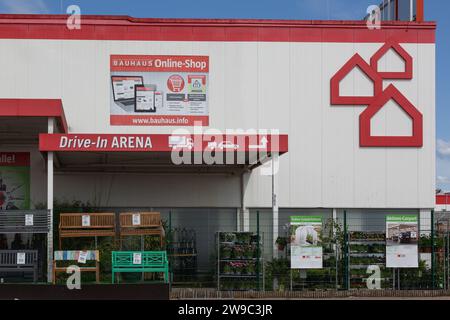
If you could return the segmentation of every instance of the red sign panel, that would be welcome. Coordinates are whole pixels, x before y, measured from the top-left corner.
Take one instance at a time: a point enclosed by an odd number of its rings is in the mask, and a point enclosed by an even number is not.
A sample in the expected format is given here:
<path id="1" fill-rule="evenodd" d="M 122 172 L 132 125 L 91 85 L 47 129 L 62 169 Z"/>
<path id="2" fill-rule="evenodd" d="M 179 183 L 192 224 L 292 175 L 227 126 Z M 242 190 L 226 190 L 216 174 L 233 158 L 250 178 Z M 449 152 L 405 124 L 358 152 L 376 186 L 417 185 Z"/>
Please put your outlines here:
<path id="1" fill-rule="evenodd" d="M 209 56 L 163 55 L 110 55 L 111 84 L 110 119 L 110 125 L 129 126 L 209 126 L 208 90 Z M 142 90 L 143 86 L 149 90 Z"/>
<path id="2" fill-rule="evenodd" d="M 110 67 L 111 71 L 125 71 L 148 72 L 203 72 L 205 73 L 209 72 L 209 56 L 163 56 L 151 55 L 153 56 L 145 55 L 111 55 L 110 60 Z"/>
<path id="3" fill-rule="evenodd" d="M 95 152 L 170 152 L 179 150 L 197 152 L 211 151 L 222 152 L 273 152 L 284 153 L 288 151 L 288 135 L 202 135 L 138 134 L 40 134 L 39 139 L 39 151 Z"/>
<path id="4" fill-rule="evenodd" d="M 27 152 L 0 152 L 0 166 L 14 166 L 12 167 L 21 166 L 29 166 L 30 164 L 30 154 Z"/>

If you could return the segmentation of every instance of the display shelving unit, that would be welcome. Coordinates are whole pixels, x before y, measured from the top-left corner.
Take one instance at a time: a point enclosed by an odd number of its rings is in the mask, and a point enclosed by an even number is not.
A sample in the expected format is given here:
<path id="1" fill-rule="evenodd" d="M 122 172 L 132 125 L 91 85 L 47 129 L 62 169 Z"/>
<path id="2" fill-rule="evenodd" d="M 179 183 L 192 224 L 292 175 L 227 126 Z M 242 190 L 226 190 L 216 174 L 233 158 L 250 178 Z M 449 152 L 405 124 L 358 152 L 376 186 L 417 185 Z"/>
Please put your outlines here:
<path id="1" fill-rule="evenodd" d="M 186 277 L 191 278 L 197 271 L 197 252 L 196 235 L 195 230 L 189 229 L 181 229 L 175 228 L 171 233 L 171 238 L 168 255 L 171 263 L 171 270 L 174 275 L 173 283 L 183 282 Z"/>
<path id="2" fill-rule="evenodd" d="M 259 290 L 264 287 L 264 283 L 263 246 L 262 235 L 257 233 L 249 232 L 217 232 L 216 236 L 217 248 L 217 286 L 218 290 L 231 290 L 236 291 L 255 290 Z"/>
<path id="3" fill-rule="evenodd" d="M 380 267 L 382 281 L 381 284 L 385 288 L 389 281 L 387 273 L 388 271 L 385 266 L 386 258 L 386 253 L 385 249 L 386 241 L 384 232 L 366 232 L 354 231 L 349 233 L 348 241 L 349 279 L 350 288 L 365 288 L 367 284 L 365 280 L 370 276 L 367 272 L 368 266 L 375 265 Z"/>

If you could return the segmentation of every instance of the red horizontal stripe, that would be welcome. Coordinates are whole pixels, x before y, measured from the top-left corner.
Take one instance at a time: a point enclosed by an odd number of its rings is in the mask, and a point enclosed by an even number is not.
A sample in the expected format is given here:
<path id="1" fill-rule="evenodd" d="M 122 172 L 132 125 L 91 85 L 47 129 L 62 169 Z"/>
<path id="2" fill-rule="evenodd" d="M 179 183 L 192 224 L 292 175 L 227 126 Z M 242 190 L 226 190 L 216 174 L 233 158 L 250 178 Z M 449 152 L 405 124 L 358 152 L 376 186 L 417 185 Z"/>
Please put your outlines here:
<path id="1" fill-rule="evenodd" d="M 120 16 L 81 16 L 81 29 L 69 30 L 66 25 L 67 16 L 59 15 L 0 15 L 0 38 L 9 39 L 54 39 L 107 40 L 178 41 L 251 41 L 284 42 L 357 42 L 363 43 L 376 42 L 384 42 L 391 39 L 403 43 L 435 43 L 435 32 L 436 24 L 432 22 L 425 23 L 409 22 L 386 22 L 382 24 L 381 30 L 369 30 L 364 21 L 306 21 L 284 20 L 239 20 L 187 19 L 142 19 Z"/>

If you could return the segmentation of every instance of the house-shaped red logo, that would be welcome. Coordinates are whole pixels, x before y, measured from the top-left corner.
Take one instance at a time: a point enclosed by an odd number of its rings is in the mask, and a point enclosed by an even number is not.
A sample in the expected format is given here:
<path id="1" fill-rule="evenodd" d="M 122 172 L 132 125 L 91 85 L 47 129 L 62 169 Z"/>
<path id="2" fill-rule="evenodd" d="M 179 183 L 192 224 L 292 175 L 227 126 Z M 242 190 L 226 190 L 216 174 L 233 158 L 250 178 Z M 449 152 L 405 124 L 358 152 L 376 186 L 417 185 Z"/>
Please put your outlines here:
<path id="1" fill-rule="evenodd" d="M 423 119 L 422 115 L 406 97 L 393 85 L 389 85 L 380 96 L 377 97 L 361 114 L 359 119 L 360 125 L 360 147 L 423 147 Z M 371 121 L 375 114 L 383 108 L 390 100 L 395 101 L 405 112 L 412 120 L 412 136 L 371 136 Z"/>
<path id="2" fill-rule="evenodd" d="M 361 147 L 423 147 L 423 116 L 414 106 L 395 86 L 391 84 L 383 91 L 383 79 L 401 80 L 413 78 L 413 59 L 409 53 L 397 42 L 389 40 L 371 57 L 370 66 L 359 54 L 355 54 L 331 79 L 331 88 L 330 95 L 331 105 L 365 105 L 369 106 L 361 113 L 359 120 L 360 144 Z M 391 100 L 395 101 L 412 120 L 412 136 L 371 136 L 371 121 L 375 114 L 385 106 Z M 340 82 L 356 67 L 361 69 L 373 83 L 374 92 L 374 96 L 341 96 L 340 89 Z M 405 67 L 403 71 L 391 71 L 379 72 L 378 67 L 380 60 L 392 49 L 404 62 Z"/>
<path id="3" fill-rule="evenodd" d="M 405 49 L 401 47 L 398 43 L 392 42 L 388 42 L 382 46 L 372 57 L 370 62 L 372 69 L 380 75 L 384 79 L 413 79 L 413 60 L 412 58 Z M 378 72 L 378 66 L 379 62 L 386 53 L 391 49 L 396 52 L 403 61 L 404 61 L 405 67 L 404 71 L 400 72 Z"/>
<path id="4" fill-rule="evenodd" d="M 374 97 L 378 96 L 382 91 L 382 78 L 359 54 L 355 54 L 331 79 L 331 105 L 369 105 L 374 99 Z M 354 69 L 359 67 L 361 71 L 365 73 L 369 79 L 373 82 L 374 94 L 371 96 L 341 96 L 340 91 L 340 82 Z"/>

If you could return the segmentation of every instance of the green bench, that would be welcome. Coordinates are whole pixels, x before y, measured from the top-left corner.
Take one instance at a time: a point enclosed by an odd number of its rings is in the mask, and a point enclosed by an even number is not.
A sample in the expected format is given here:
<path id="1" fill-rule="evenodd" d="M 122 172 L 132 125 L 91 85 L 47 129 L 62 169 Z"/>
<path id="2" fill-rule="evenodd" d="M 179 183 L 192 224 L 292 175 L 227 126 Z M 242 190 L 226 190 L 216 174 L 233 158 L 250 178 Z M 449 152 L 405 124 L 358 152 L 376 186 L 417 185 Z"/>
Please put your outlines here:
<path id="1" fill-rule="evenodd" d="M 112 283 L 114 284 L 116 273 L 127 272 L 147 272 L 164 273 L 164 282 L 169 283 L 169 266 L 166 251 L 112 251 Z"/>

